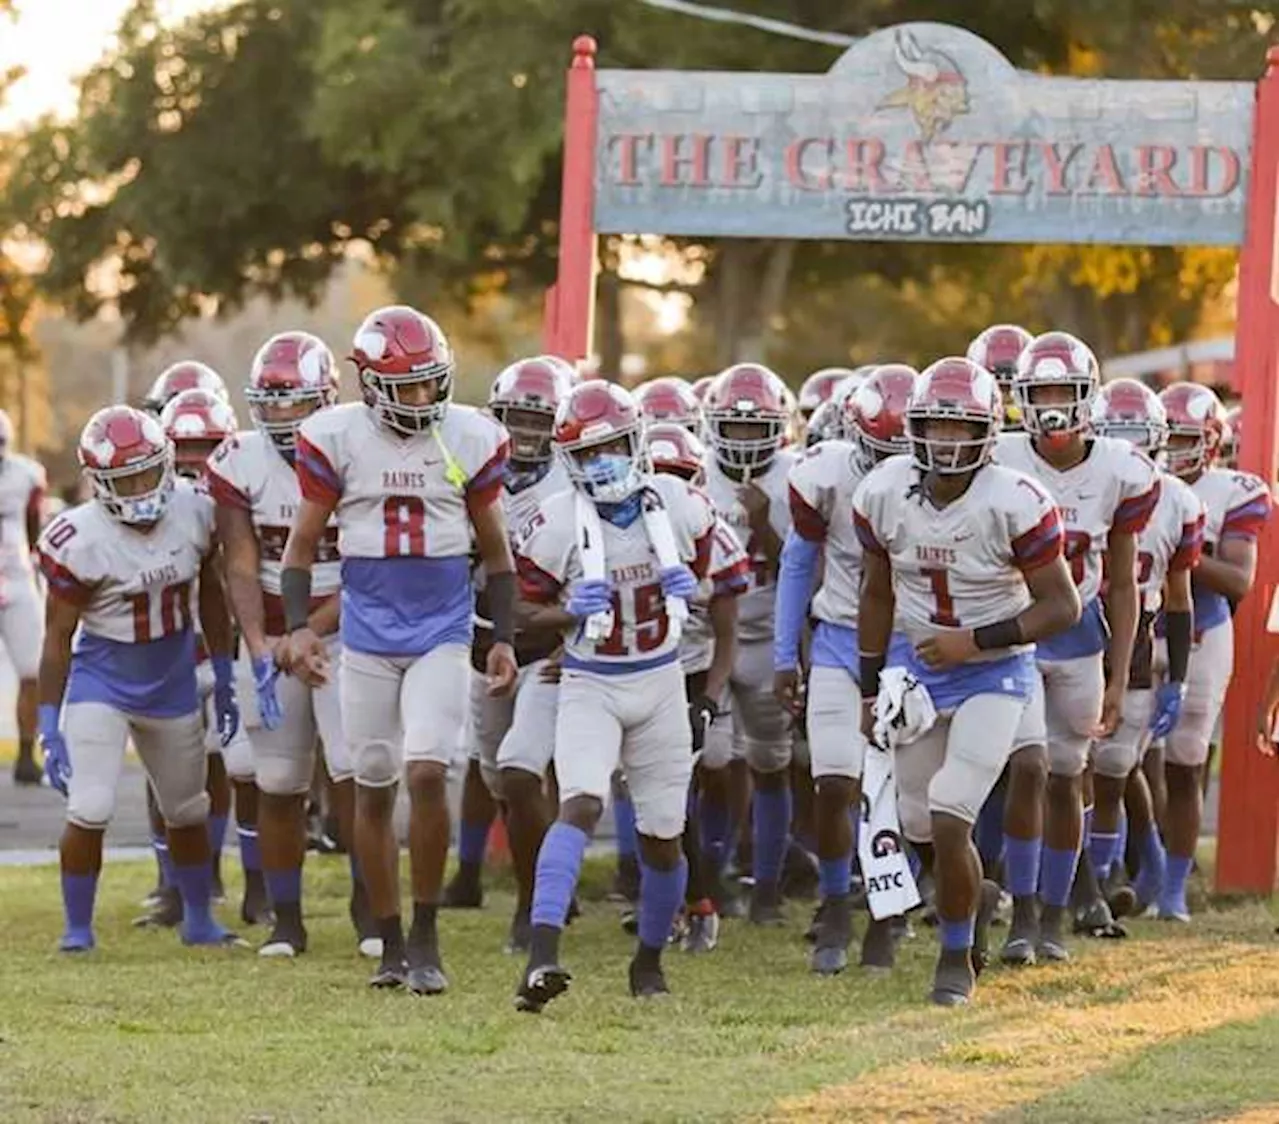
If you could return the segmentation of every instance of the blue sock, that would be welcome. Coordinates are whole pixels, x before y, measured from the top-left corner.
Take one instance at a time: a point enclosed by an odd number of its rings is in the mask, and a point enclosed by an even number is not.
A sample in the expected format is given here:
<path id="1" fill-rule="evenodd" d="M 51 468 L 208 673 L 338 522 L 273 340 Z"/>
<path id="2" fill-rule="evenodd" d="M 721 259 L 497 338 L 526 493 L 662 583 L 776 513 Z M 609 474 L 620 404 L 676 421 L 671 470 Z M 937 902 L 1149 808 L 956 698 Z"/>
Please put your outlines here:
<path id="1" fill-rule="evenodd" d="M 173 879 L 172 862 L 168 843 L 167 835 L 156 836 L 152 835 L 152 846 L 159 866 L 161 883 L 166 888 L 174 885 Z"/>
<path id="2" fill-rule="evenodd" d="M 1078 851 L 1044 847 L 1041 856 L 1040 883 L 1040 896 L 1044 904 L 1064 908 L 1068 903 L 1078 857 Z"/>
<path id="3" fill-rule="evenodd" d="M 1094 830 L 1088 838 L 1088 852 L 1097 878 L 1100 882 L 1106 879 L 1116 855 L 1120 839 L 1120 834 L 1104 833 Z"/>
<path id="4" fill-rule="evenodd" d="M 819 858 L 819 864 L 821 893 L 823 898 L 845 895 L 850 892 L 852 880 L 852 856 L 847 854 L 839 858 L 833 859 Z"/>
<path id="5" fill-rule="evenodd" d="M 1004 839 L 1005 867 L 1005 878 L 1010 893 L 1016 897 L 1027 897 L 1035 895 L 1040 872 L 1042 841 L 1040 837 L 1029 840 L 1018 839 L 1005 834 Z"/>
<path id="6" fill-rule="evenodd" d="M 753 851 L 754 875 L 757 885 L 776 885 L 779 880 L 785 856 L 792 813 L 792 801 L 789 786 L 776 790 L 756 790 L 753 795 Z"/>
<path id="7" fill-rule="evenodd" d="M 1005 837 L 1003 832 L 1005 793 L 1004 788 L 996 788 L 987 798 L 980 811 L 973 830 L 974 841 L 980 856 L 984 869 L 989 871 L 1001 858 Z"/>
<path id="8" fill-rule="evenodd" d="M 265 870 L 264 879 L 270 901 L 275 906 L 300 903 L 302 893 L 302 870 L 300 867 L 281 870 Z"/>
<path id="9" fill-rule="evenodd" d="M 700 839 L 704 856 L 717 875 L 723 870 L 728 855 L 731 833 L 730 813 L 727 804 L 708 800 L 705 795 L 698 801 L 698 815 Z"/>
<path id="10" fill-rule="evenodd" d="M 262 870 L 262 864 L 257 827 L 237 824 L 237 834 L 242 868 L 247 872 L 256 872 Z"/>
<path id="11" fill-rule="evenodd" d="M 208 832 L 211 858 L 212 862 L 221 854 L 224 848 L 226 834 L 228 826 L 228 816 L 211 814 L 208 818 Z"/>
<path id="12" fill-rule="evenodd" d="M 617 842 L 617 853 L 620 858 L 635 858 L 637 851 L 637 836 L 634 806 L 629 795 L 621 795 L 615 794 L 613 800 L 613 814 L 615 823 Z"/>
<path id="13" fill-rule="evenodd" d="M 1139 899 L 1148 904 L 1158 900 L 1165 882 L 1167 863 L 1167 854 L 1155 824 L 1149 824 L 1143 833 L 1140 842 L 1141 863 L 1134 887 Z"/>
<path id="14" fill-rule="evenodd" d="M 490 823 L 462 820 L 459 831 L 459 862 L 480 865 L 484 859 L 490 827 Z"/>
<path id="15" fill-rule="evenodd" d="M 938 921 L 939 937 L 942 949 L 946 951 L 958 951 L 970 949 L 973 945 L 975 928 L 975 918 L 971 916 L 961 921 L 949 921 L 939 917 Z"/>
<path id="16" fill-rule="evenodd" d="M 534 925 L 547 925 L 563 929 L 590 836 L 573 825 L 557 821 L 548 830 L 540 847 L 537 859 L 531 920 Z"/>
<path id="17" fill-rule="evenodd" d="M 667 944 L 676 915 L 684 900 L 688 877 L 688 867 L 685 857 L 682 853 L 675 869 L 664 871 L 655 869 L 642 862 L 638 922 L 638 935 L 640 943 L 650 948 L 661 949 Z"/>
<path id="18" fill-rule="evenodd" d="M 91 949 L 94 944 L 92 925 L 98 877 L 97 873 L 82 875 L 62 873 L 61 882 L 65 921 L 65 933 L 59 946 L 65 951 Z"/>
<path id="19" fill-rule="evenodd" d="M 211 910 L 212 886 L 212 868 L 210 863 L 193 865 L 174 864 L 173 869 L 175 882 L 180 892 L 183 903 L 182 938 L 189 943 L 200 943 L 216 940 L 223 931 L 213 918 Z"/>
<path id="20" fill-rule="evenodd" d="M 1186 902 L 1186 885 L 1194 859 L 1168 853 L 1164 884 L 1159 897 L 1159 911 L 1162 915 L 1189 914 Z"/>

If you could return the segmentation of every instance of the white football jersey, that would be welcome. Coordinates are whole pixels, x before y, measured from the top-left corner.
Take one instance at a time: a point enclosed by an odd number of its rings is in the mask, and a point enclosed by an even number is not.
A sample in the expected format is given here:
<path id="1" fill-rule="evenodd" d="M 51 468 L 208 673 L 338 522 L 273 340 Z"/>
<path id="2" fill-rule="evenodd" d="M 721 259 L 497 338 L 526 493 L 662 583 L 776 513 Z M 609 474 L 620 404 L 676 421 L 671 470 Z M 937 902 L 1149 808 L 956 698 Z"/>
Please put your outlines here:
<path id="1" fill-rule="evenodd" d="M 304 496 L 335 502 L 339 533 L 338 549 L 343 559 L 440 558 L 467 556 L 472 538 L 467 502 L 489 502 L 499 489 L 508 450 L 508 435 L 496 422 L 471 407 L 452 405 L 436 429 L 406 439 L 390 432 L 367 406 L 355 402 L 320 411 L 303 422 L 298 438 L 297 469 Z"/>
<path id="2" fill-rule="evenodd" d="M 1100 436 L 1091 437 L 1088 454 L 1082 462 L 1064 471 L 1057 470 L 1035 451 L 1030 433 L 1005 433 L 998 438 L 993 457 L 995 463 L 1017 470 L 1040 483 L 1060 509 L 1065 537 L 1065 553 L 1083 605 L 1087 606 L 1099 596 L 1108 537 L 1113 528 L 1138 534 L 1146 526 L 1160 496 L 1160 474 L 1147 456 L 1125 440 Z"/>
<path id="3" fill-rule="evenodd" d="M 1138 580 L 1144 609 L 1154 612 L 1160 609 L 1165 581 L 1169 573 L 1193 568 L 1200 555 L 1204 534 L 1205 513 L 1203 505 L 1192 489 L 1179 479 L 1167 473 L 1162 473 L 1160 498 L 1150 520 L 1138 537 Z"/>
<path id="4" fill-rule="evenodd" d="M 1203 504 L 1206 513 L 1203 550 L 1206 555 L 1214 555 L 1223 541 L 1231 539 L 1256 540 L 1271 513 L 1272 499 L 1269 489 L 1262 479 L 1250 473 L 1214 467 L 1207 470 L 1190 487 Z M 1197 635 L 1226 621 L 1231 615 L 1230 604 L 1224 595 L 1196 585 L 1193 580 L 1195 623 Z"/>
<path id="5" fill-rule="evenodd" d="M 707 479 L 706 490 L 717 514 L 734 532 L 749 561 L 748 587 L 739 599 L 739 639 L 746 643 L 768 641 L 772 638 L 777 577 L 776 568 L 769 566 L 753 540 L 745 509 L 739 499 L 739 492 L 743 485 L 725 474 L 713 457 L 709 457 L 706 471 Z M 792 526 L 788 494 L 788 476 L 798 457 L 792 449 L 780 449 L 763 472 L 751 478 L 751 483 L 760 488 L 769 498 L 769 525 L 783 542 Z"/>
<path id="6" fill-rule="evenodd" d="M 690 613 L 681 634 L 679 651 L 682 668 L 687 676 L 708 670 L 713 662 L 715 640 L 708 608 L 713 597 L 738 596 L 747 588 L 749 562 L 733 531 L 716 516 L 712 532 L 710 560 L 707 574 L 701 582 L 697 598 L 689 605 Z"/>
<path id="7" fill-rule="evenodd" d="M 31 544 L 28 539 L 27 524 L 28 512 L 34 507 L 38 508 L 47 487 L 47 480 L 44 468 L 35 460 L 19 454 L 7 453 L 0 462 L 0 570 L 6 576 L 14 577 L 31 573 Z"/>
<path id="8" fill-rule="evenodd" d="M 214 504 L 210 498 L 188 481 L 179 478 L 165 513 L 150 531 L 143 532 L 112 519 L 95 500 L 65 511 L 43 531 L 38 547 L 41 566 L 52 593 L 79 606 L 82 630 L 89 634 L 122 643 L 147 643 L 194 627 L 193 592 L 201 566 L 212 545 Z"/>
<path id="9" fill-rule="evenodd" d="M 241 432 L 227 439 L 209 459 L 206 482 L 216 505 L 248 511 L 257 534 L 260 560 L 259 577 L 262 588 L 267 635 L 281 635 L 284 619 L 280 582 L 283 553 L 302 495 L 296 473 L 268 437 L 255 430 Z M 338 525 L 336 515 L 330 518 L 313 566 L 312 593 L 317 602 L 337 593 L 340 585 L 341 562 L 338 550 Z"/>
<path id="10" fill-rule="evenodd" d="M 811 447 L 790 473 L 790 504 L 794 529 L 801 537 L 823 545 L 822 583 L 812 602 L 812 613 L 817 619 L 846 627 L 856 627 L 863 551 L 854 525 L 853 496 L 863 476 L 852 444 L 841 440 L 830 440 Z"/>
<path id="11" fill-rule="evenodd" d="M 641 670 L 675 660 L 679 643 L 670 630 L 660 578 L 660 564 L 650 542 L 643 518 L 622 529 L 601 519 L 606 571 L 614 588 L 614 632 L 602 642 L 589 642 L 577 624 L 565 634 L 565 666 L 611 674 Z M 576 490 L 551 496 L 517 534 L 515 548 L 522 597 L 533 602 L 566 604 L 572 586 L 584 576 L 577 543 Z M 659 475 L 646 478 L 645 485 L 659 493 L 665 505 L 679 556 L 700 580 L 708 573 L 715 517 L 707 497 L 677 477 Z"/>
<path id="12" fill-rule="evenodd" d="M 1023 574 L 1051 561 L 1062 553 L 1063 535 L 1060 514 L 1045 490 L 1028 476 L 997 464 L 981 468 L 964 494 L 941 510 L 934 506 L 920 487 L 920 472 L 910 455 L 889 457 L 865 477 L 854 496 L 854 520 L 863 549 L 889 558 L 895 597 L 895 627 L 904 631 L 913 645 L 941 631 L 979 628 L 1020 614 L 1032 604 Z M 983 658 L 996 658 L 1006 651 L 982 652 Z"/>

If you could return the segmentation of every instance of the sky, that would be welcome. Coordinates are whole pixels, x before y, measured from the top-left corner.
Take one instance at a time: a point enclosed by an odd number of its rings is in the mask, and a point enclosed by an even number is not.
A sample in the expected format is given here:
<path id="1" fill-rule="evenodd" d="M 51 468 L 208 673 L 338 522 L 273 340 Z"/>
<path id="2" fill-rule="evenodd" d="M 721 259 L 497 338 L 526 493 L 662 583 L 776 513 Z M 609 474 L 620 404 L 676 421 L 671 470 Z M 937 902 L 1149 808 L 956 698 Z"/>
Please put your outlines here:
<path id="1" fill-rule="evenodd" d="M 17 0 L 18 18 L 15 24 L 0 16 L 0 72 L 18 64 L 27 68 L 27 76 L 11 87 L 0 110 L 0 128 L 9 128 L 49 110 L 68 117 L 74 112 L 76 101 L 75 79 L 97 62 L 108 46 L 120 18 L 130 5 L 130 0 Z M 203 7 L 210 7 L 213 0 L 159 0 L 158 8 L 163 18 L 178 18 Z"/>

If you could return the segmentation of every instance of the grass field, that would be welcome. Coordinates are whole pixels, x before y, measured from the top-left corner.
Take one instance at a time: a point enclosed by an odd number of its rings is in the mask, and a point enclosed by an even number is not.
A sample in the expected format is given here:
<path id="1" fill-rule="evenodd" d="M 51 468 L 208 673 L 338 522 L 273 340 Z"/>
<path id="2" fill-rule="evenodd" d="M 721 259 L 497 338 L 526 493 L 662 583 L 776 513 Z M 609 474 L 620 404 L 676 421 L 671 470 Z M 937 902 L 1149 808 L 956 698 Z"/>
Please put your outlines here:
<path id="1" fill-rule="evenodd" d="M 984 976 L 977 1004 L 962 1012 L 937 1011 L 922 1004 L 935 946 L 927 929 L 905 948 L 900 971 L 890 980 L 810 978 L 800 937 L 806 910 L 792 905 L 792 927 L 769 933 L 728 925 L 720 951 L 702 961 L 669 955 L 670 1000 L 640 1004 L 625 995 L 628 948 L 614 907 L 600 900 L 606 871 L 590 868 L 586 912 L 564 941 L 575 988 L 538 1018 L 516 1014 L 510 1000 L 520 965 L 500 952 L 511 897 L 495 892 L 484 911 L 446 914 L 441 931 L 453 991 L 437 1001 L 371 992 L 347 935 L 340 859 L 309 862 L 312 952 L 297 962 L 261 961 L 248 952 L 184 951 L 172 935 L 133 931 L 128 924 L 151 878 L 150 864 L 116 864 L 103 878 L 96 954 L 65 960 L 51 951 L 61 920 L 54 868 L 0 869 L 0 1121 L 288 1122 L 698 1120 L 1276 1121 L 1277 961 L 1274 906 L 1254 902 L 1212 907 L 1190 931 L 1144 921 L 1127 942 L 1078 942 L 1072 964 Z"/>

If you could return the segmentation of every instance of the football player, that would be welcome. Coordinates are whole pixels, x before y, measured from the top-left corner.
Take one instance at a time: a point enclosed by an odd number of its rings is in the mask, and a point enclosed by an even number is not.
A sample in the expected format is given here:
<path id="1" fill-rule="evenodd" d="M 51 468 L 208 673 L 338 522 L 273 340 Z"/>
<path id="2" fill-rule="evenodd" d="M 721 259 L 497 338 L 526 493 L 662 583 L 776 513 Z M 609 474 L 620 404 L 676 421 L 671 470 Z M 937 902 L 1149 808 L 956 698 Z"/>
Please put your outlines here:
<path id="1" fill-rule="evenodd" d="M 473 540 L 486 572 L 486 590 L 494 636 L 484 668 L 488 687 L 496 696 L 510 690 L 517 676 L 513 650 L 515 581 L 500 495 L 510 444 L 499 424 L 473 409 L 452 403 L 454 360 L 450 343 L 433 320 L 407 306 L 391 306 L 369 313 L 356 332 L 352 354 L 365 401 L 318 411 L 302 423 L 297 440 L 296 463 L 302 497 L 284 552 L 281 589 L 288 638 L 276 659 L 314 685 L 332 675 L 328 644 L 311 628 L 313 568 L 336 512 L 342 561 L 340 703 L 356 781 L 355 852 L 382 942 L 382 960 L 370 983 L 432 996 L 447 989 L 437 934 L 437 910 L 450 836 L 445 780 L 466 718 L 473 605 L 469 558 Z M 391 817 L 402 770 L 411 796 L 409 840 L 413 919 L 406 939 L 401 920 L 398 851 Z"/>
<path id="2" fill-rule="evenodd" d="M 59 517 L 43 533 L 37 550 L 49 590 L 44 648 L 39 672 L 39 721 L 49 783 L 69 799 L 60 849 L 65 929 L 59 948 L 68 953 L 94 948 L 93 914 L 105 829 L 111 818 L 127 742 L 131 740 L 142 760 L 167 825 L 171 872 L 183 901 L 182 940 L 189 944 L 222 944 L 234 939 L 213 918 L 204 731 L 197 691 L 191 588 L 199 580 L 199 611 L 204 639 L 215 673 L 215 712 L 224 743 L 240 724 L 232 675 L 232 634 L 214 549 L 212 503 L 186 480 L 175 480 L 173 451 L 157 420 L 127 406 L 114 406 L 95 413 L 81 435 L 78 457 L 94 488 L 94 498 Z"/>
<path id="3" fill-rule="evenodd" d="M 1232 471 L 1238 468 L 1243 406 L 1237 405 L 1225 411 L 1224 430 L 1220 453 L 1217 460 L 1218 466 Z"/>
<path id="4" fill-rule="evenodd" d="M 862 550 L 853 525 L 853 495 L 860 480 L 886 457 L 909 451 L 904 426 L 906 409 L 917 375 L 909 366 L 893 364 L 878 368 L 846 402 L 851 441 L 826 441 L 810 450 L 790 471 L 789 492 L 793 527 L 784 545 L 777 597 L 777 625 L 774 640 L 774 692 L 789 712 L 806 717 L 813 780 L 816 787 L 815 820 L 822 898 L 811 965 L 817 974 L 832 975 L 844 970 L 852 934 L 851 876 L 854 846 L 850 810 L 858 808 L 865 745 L 859 732 L 857 608 Z M 861 958 L 864 966 L 884 968 L 892 967 L 893 946 L 888 921 L 871 925 Z M 810 651 L 810 673 L 806 691 L 799 668 L 800 634 L 810 611 L 816 621 Z M 810 595 L 821 567 L 821 583 L 810 604 Z"/>
<path id="5" fill-rule="evenodd" d="M 1034 338 L 1019 354 L 1012 390 L 1026 432 L 1004 434 L 995 447 L 994 460 L 1034 478 L 1055 500 L 1062 516 L 1065 554 L 1083 606 L 1079 622 L 1061 634 L 1041 637 L 1036 652 L 1047 737 L 1047 757 L 1040 744 L 1021 741 L 1011 762 L 1006 812 L 1005 863 L 1015 910 L 1001 958 L 1012 965 L 1069 958 L 1061 933 L 1082 842 L 1090 834 L 1083 803 L 1084 775 L 1092 740 L 1113 733 L 1120 720 L 1138 620 L 1137 537 L 1148 522 L 1160 496 L 1159 475 L 1150 460 L 1126 440 L 1089 435 L 1090 413 L 1100 380 L 1098 364 L 1091 350 L 1071 334 L 1053 331 Z M 1109 569 L 1105 619 L 1100 595 L 1104 553 Z M 1042 910 L 1037 921 L 1035 903 L 1037 869 Z M 1104 651 L 1110 673 L 1104 682 Z"/>
<path id="6" fill-rule="evenodd" d="M 709 390 L 703 409 L 713 458 L 707 473 L 707 490 L 719 518 L 733 530 L 750 562 L 750 586 L 740 599 L 737 655 L 729 689 L 733 734 L 713 730 L 700 762 L 707 774 L 727 768 L 731 757 L 746 758 L 754 784 L 752 801 L 754 880 L 749 916 L 755 924 L 782 924 L 780 881 L 792 815 L 790 769 L 792 750 L 791 718 L 773 694 L 772 644 L 777 568 L 783 542 L 790 528 L 787 480 L 798 455 L 783 447 L 790 416 L 785 386 L 773 371 L 754 363 L 740 363 L 723 371 Z M 711 836 L 707 843 L 719 869 L 729 851 L 730 839 Z M 704 832 L 729 829 L 728 815 L 704 819 Z"/>
<path id="7" fill-rule="evenodd" d="M 731 529 L 717 518 L 707 576 L 689 606 L 689 617 L 680 635 L 680 657 L 689 705 L 694 754 L 700 754 L 709 728 L 720 715 L 715 701 L 723 696 L 734 666 L 737 625 L 737 596 L 747 587 L 748 561 Z M 692 954 L 713 951 L 718 942 L 720 916 L 716 896 L 719 888 L 712 876 L 713 868 L 704 852 L 696 813 L 700 772 L 696 764 L 682 844 L 689 872 L 685 898 L 685 926 L 681 947 Z M 683 428 L 666 422 L 647 426 L 643 437 L 648 472 L 676 476 L 699 488 L 705 484 L 707 457 L 703 442 Z"/>
<path id="8" fill-rule="evenodd" d="M 682 379 L 674 377 L 662 377 L 645 383 L 635 389 L 633 396 L 646 423 L 674 423 L 694 434 L 700 433 L 702 426 L 701 407 L 689 384 Z"/>
<path id="9" fill-rule="evenodd" d="M 503 802 L 517 889 L 517 902 L 507 945 L 508 952 L 528 952 L 533 885 L 538 850 L 551 819 L 543 782 L 554 750 L 558 685 L 548 673 L 549 662 L 561 642 L 557 630 L 519 628 L 514 638 L 518 671 L 514 695 L 491 696 L 484 677 L 485 660 L 494 639 L 483 574 L 477 578 L 476 616 L 478 625 L 472 651 L 470 727 L 484 777 L 493 795 Z M 523 527 L 549 497 L 572 487 L 564 467 L 553 454 L 552 433 L 555 412 L 572 387 L 571 366 L 557 357 L 543 356 L 516 361 L 501 372 L 491 386 L 488 409 L 506 429 L 512 446 L 500 493 L 508 531 Z"/>
<path id="10" fill-rule="evenodd" d="M 158 375 L 144 398 L 142 409 L 158 417 L 172 398 L 182 391 L 195 389 L 207 391 L 224 402 L 229 402 L 229 394 L 225 381 L 213 368 L 201 362 L 192 360 L 181 360 L 170 365 Z"/>
<path id="11" fill-rule="evenodd" d="M 259 798 L 258 839 L 275 924 L 259 955 L 290 958 L 307 951 L 307 936 L 302 913 L 302 875 L 306 844 L 306 804 L 314 771 L 316 741 L 319 736 L 332 785 L 331 798 L 340 843 L 347 848 L 353 874 L 349 910 L 362 954 L 376 956 L 381 951 L 351 846 L 355 795 L 351 757 L 343 731 L 336 682 L 312 687 L 296 676 L 277 679 L 274 654 L 285 632 L 280 578 L 284 548 L 301 496 L 295 468 L 298 430 L 305 419 L 338 402 L 338 370 L 330 349 L 313 334 L 289 330 L 267 339 L 253 358 L 245 394 L 254 428 L 231 436 L 209 461 L 208 479 L 225 560 L 229 596 L 244 639 L 257 706 L 247 722 Z M 340 565 L 337 520 L 331 520 L 316 552 L 309 628 L 326 642 L 331 666 L 342 657 L 338 636 Z"/>
<path id="12" fill-rule="evenodd" d="M 806 377 L 802 384 L 798 397 L 798 407 L 801 417 L 807 428 L 814 415 L 823 404 L 832 400 L 840 386 L 855 373 L 852 369 L 841 367 L 831 367 L 818 370 Z"/>
<path id="13" fill-rule="evenodd" d="M 13 425 L 7 413 L 0 409 L 0 636 L 18 681 L 16 720 L 18 735 L 18 752 L 13 771 L 15 785 L 39 785 L 42 773 L 33 756 L 37 727 L 37 672 L 42 641 L 43 615 L 42 599 L 35 582 L 30 552 L 40 533 L 42 505 L 47 485 L 45 471 L 37 461 L 13 451 Z"/>
<path id="14" fill-rule="evenodd" d="M 865 478 L 855 494 L 855 524 L 863 550 L 858 632 L 864 735 L 868 735 L 895 616 L 913 646 L 906 667 L 928 691 L 939 718 L 919 739 L 897 747 L 895 759 L 902 830 L 934 872 L 941 948 L 931 999 L 948 1007 L 968 1002 L 974 986 L 973 948 L 981 945 L 979 907 L 994 907 L 994 884 L 982 885 L 979 859 L 971 839 L 971 825 L 1017 741 L 1020 728 L 1036 724 L 1034 655 L 1030 645 L 1073 624 L 1081 608 L 1064 556 L 1062 520 L 1047 491 L 1024 474 L 989 462 L 1001 423 L 1002 399 L 994 377 L 967 359 L 949 358 L 935 362 L 917 379 L 905 418 L 913 456 L 889 458 Z"/>
<path id="15" fill-rule="evenodd" d="M 1142 604 L 1120 724 L 1094 747 L 1094 815 L 1087 849 L 1097 878 L 1105 882 L 1112 865 L 1122 860 L 1121 810 L 1128 777 L 1135 771 L 1152 736 L 1164 738 L 1176 725 L 1185 693 L 1192 638 L 1192 574 L 1201 554 L 1205 517 L 1204 506 L 1187 484 L 1164 472 L 1158 505 L 1138 541 L 1138 577 Z M 1103 386 L 1092 408 L 1092 427 L 1094 434 L 1127 440 L 1153 460 L 1162 453 L 1169 430 L 1163 404 L 1154 392 L 1133 379 L 1119 379 Z M 1141 822 L 1130 822 L 1127 829 L 1135 835 L 1142 861 L 1136 889 L 1139 900 L 1153 903 L 1160 893 L 1166 854 L 1146 800 L 1141 802 L 1144 814 Z M 1152 627 L 1158 613 L 1162 614 L 1167 645 L 1167 678 L 1156 685 Z"/>
<path id="16" fill-rule="evenodd" d="M 535 1013 L 569 986 L 570 974 L 559 964 L 560 937 L 585 851 L 602 812 L 614 769 L 622 767 L 634 802 L 642 870 L 637 949 L 629 967 L 630 991 L 639 998 L 668 992 L 660 958 L 685 894 L 687 865 L 680 849 L 693 759 L 684 680 L 679 659 L 679 624 L 708 568 L 715 516 L 705 496 L 677 478 L 644 473 L 641 415 L 629 394 L 612 383 L 594 382 L 575 388 L 557 411 L 554 440 L 575 487 L 548 499 L 520 533 L 516 553 L 522 596 L 532 622 L 561 630 L 565 647 L 556 726 L 555 762 L 561 800 L 558 818 L 546 834 L 538 856 L 529 962 L 517 992 L 517 1008 Z"/>
<path id="17" fill-rule="evenodd" d="M 1001 389 L 1004 404 L 1003 429 L 1010 432 L 1020 431 L 1022 427 L 1020 409 L 1015 401 L 1012 388 L 1019 355 L 1033 337 L 1027 330 L 1017 325 L 1007 324 L 996 324 L 985 329 L 970 342 L 965 356 L 993 375 Z"/>
<path id="18" fill-rule="evenodd" d="M 1206 509 L 1203 555 L 1192 575 L 1194 611 L 1194 643 L 1186 676 L 1186 691 L 1180 714 L 1165 743 L 1167 872 L 1157 903 L 1160 918 L 1188 922 L 1186 886 L 1200 827 L 1202 807 L 1201 775 L 1233 668 L 1233 634 L 1232 607 L 1248 594 L 1255 579 L 1258 536 L 1271 514 L 1272 500 L 1266 483 L 1252 474 L 1219 467 L 1214 464 L 1226 427 L 1226 416 L 1216 395 L 1207 387 L 1181 382 L 1165 389 L 1160 396 L 1170 426 L 1165 458 L 1167 470 L 1188 484 Z M 1165 629 L 1170 645 L 1170 667 L 1173 661 L 1169 619 Z"/>

